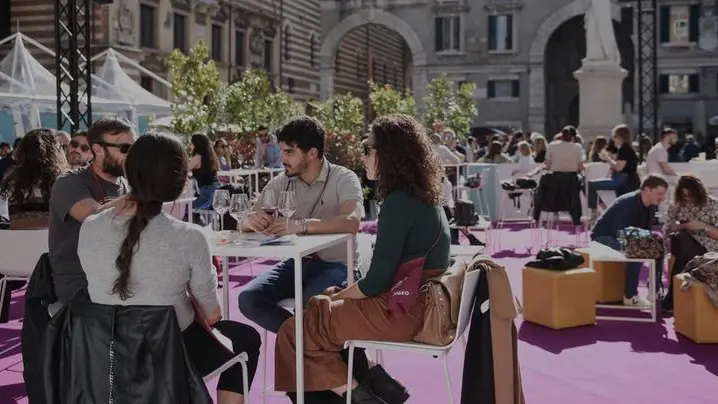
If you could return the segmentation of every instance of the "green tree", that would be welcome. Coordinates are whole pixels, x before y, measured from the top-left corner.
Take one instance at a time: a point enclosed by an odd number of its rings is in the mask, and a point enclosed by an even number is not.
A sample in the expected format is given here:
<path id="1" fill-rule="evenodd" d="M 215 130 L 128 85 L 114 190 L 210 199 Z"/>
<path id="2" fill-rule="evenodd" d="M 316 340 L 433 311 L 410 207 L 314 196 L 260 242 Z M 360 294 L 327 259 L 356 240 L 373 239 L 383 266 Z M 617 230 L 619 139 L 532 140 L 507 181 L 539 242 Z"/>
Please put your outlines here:
<path id="1" fill-rule="evenodd" d="M 457 87 L 445 74 L 441 75 L 431 80 L 426 89 L 426 94 L 424 98 L 425 105 L 424 120 L 427 129 L 432 128 L 435 123 L 440 122 L 446 127 L 453 129 L 459 137 L 464 137 L 468 135 L 473 121 L 478 114 L 475 101 L 473 97 L 477 86 L 473 83 L 464 83 Z"/>
<path id="2" fill-rule="evenodd" d="M 375 117 L 392 114 L 404 114 L 416 116 L 416 102 L 414 98 L 408 90 L 403 94 L 389 85 L 380 86 L 371 81 L 369 83 L 371 92 L 369 98 Z"/>
<path id="3" fill-rule="evenodd" d="M 364 112 L 364 105 L 361 99 L 351 94 L 346 94 L 321 102 L 311 102 L 311 115 L 321 121 L 326 129 L 325 153 L 330 161 L 347 167 L 356 171 L 361 168 L 361 149 L 360 140 L 363 134 L 365 117 Z"/>
<path id="4" fill-rule="evenodd" d="M 215 63 L 208 58 L 209 50 L 200 40 L 191 50 L 188 56 L 176 49 L 172 52 L 167 61 L 174 98 L 172 108 L 174 117 L 172 125 L 175 132 L 181 134 L 189 134 L 208 129 L 213 126 L 216 122 L 219 109 L 215 101 L 218 90 L 222 84 Z"/>

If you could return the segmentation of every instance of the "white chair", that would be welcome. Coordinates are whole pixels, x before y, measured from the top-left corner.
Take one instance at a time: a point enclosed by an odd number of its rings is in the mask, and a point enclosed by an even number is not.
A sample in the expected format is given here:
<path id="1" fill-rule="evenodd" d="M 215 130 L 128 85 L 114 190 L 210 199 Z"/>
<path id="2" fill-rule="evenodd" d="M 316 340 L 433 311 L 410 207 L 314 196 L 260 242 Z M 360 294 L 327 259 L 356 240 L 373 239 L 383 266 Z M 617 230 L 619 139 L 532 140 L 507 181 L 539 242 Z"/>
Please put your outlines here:
<path id="1" fill-rule="evenodd" d="M 248 359 L 248 355 L 244 352 L 234 356 L 234 357 L 224 364 L 203 378 L 204 383 L 206 383 L 213 379 L 217 377 L 223 372 L 238 363 L 240 364 L 242 371 L 243 380 L 244 402 L 245 404 L 249 404 L 249 392 L 248 369 L 247 365 Z"/>
<path id="2" fill-rule="evenodd" d="M 480 273 L 479 269 L 467 272 L 463 283 L 456 334 L 452 342 L 445 346 L 434 346 L 426 344 L 411 342 L 400 343 L 394 342 L 372 341 L 353 340 L 345 342 L 345 348 L 349 348 L 349 359 L 348 368 L 347 385 L 351 386 L 353 377 L 353 365 L 354 351 L 356 348 L 375 349 L 379 352 L 383 350 L 390 350 L 429 355 L 438 358 L 442 359 L 449 396 L 448 404 L 454 404 L 454 400 L 448 362 L 448 355 L 455 344 L 460 340 L 466 329 L 470 321 L 474 295 L 478 282 Z M 347 400 L 347 404 L 351 404 L 351 388 L 346 393 Z M 482 304 L 483 311 L 485 304 Z"/>
<path id="3" fill-rule="evenodd" d="M 0 230 L 0 273 L 5 276 L 0 280 L 0 308 L 4 303 L 5 291 L 7 287 L 7 282 L 12 281 L 28 281 L 41 255 L 48 251 L 48 230 L 44 229 L 42 230 Z"/>
<path id="4" fill-rule="evenodd" d="M 274 385 L 268 383 L 267 364 L 267 350 L 268 332 L 266 329 L 262 329 L 262 341 L 261 352 L 263 372 L 262 402 L 262 404 L 266 403 L 266 395 L 270 394 L 275 395 L 284 395 L 284 393 L 276 392 L 274 390 Z M 282 300 L 278 304 L 278 306 L 289 310 L 293 310 L 295 306 L 295 300 L 291 298 Z"/>

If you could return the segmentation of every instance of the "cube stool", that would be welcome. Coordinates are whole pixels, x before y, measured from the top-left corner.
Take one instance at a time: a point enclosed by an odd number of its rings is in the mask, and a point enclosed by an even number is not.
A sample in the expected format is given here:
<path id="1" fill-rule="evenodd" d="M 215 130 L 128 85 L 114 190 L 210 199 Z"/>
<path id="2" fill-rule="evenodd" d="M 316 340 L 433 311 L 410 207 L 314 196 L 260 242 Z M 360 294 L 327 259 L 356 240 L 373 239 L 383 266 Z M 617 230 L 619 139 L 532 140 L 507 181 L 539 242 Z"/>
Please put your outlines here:
<path id="1" fill-rule="evenodd" d="M 596 274 L 597 284 L 595 290 L 595 299 L 597 303 L 609 303 L 622 302 L 623 298 L 625 283 L 625 268 L 626 263 L 618 262 L 612 262 L 600 261 L 593 263 L 592 268 Z M 584 258 L 584 266 L 590 267 L 590 248 L 580 248 L 575 250 Z"/>
<path id="2" fill-rule="evenodd" d="M 590 268 L 584 268 L 559 271 L 525 267 L 522 272 L 523 286 L 523 315 L 525 320 L 534 323 L 554 329 L 560 329 L 594 324 L 596 317 L 595 290 L 596 284 L 596 272 Z"/>
<path id="3" fill-rule="evenodd" d="M 673 278 L 674 298 L 674 318 L 676 331 L 697 343 L 718 343 L 718 310 L 708 298 L 704 289 L 704 284 L 700 283 L 693 283 L 688 291 L 682 291 L 681 288 L 685 274 L 678 274 Z"/>

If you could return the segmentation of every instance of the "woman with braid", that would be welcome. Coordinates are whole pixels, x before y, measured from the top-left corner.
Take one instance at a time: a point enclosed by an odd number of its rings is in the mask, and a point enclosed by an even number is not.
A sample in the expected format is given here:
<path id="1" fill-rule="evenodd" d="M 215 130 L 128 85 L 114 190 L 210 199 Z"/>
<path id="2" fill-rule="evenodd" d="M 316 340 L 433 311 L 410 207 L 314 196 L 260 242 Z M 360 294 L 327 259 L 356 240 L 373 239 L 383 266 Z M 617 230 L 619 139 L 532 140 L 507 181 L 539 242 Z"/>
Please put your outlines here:
<path id="1" fill-rule="evenodd" d="M 200 374 L 207 375 L 234 356 L 225 346 L 213 337 L 205 326 L 212 326 L 231 341 L 234 353 L 248 353 L 249 385 L 255 374 L 261 341 L 258 333 L 250 326 L 230 321 L 222 321 L 217 294 L 216 272 L 212 264 L 208 240 L 199 226 L 180 221 L 162 212 L 163 203 L 174 201 L 182 194 L 188 174 L 188 164 L 181 142 L 171 135 L 148 134 L 139 138 L 129 151 L 125 163 L 126 175 L 131 191 L 127 196 L 116 199 L 110 208 L 85 220 L 80 230 L 78 253 L 82 267 L 88 278 L 88 291 L 92 302 L 107 305 L 140 305 L 173 306 L 189 356 Z M 217 397 L 220 404 L 244 404 L 243 379 L 240 364 L 223 371 L 219 379 Z"/>

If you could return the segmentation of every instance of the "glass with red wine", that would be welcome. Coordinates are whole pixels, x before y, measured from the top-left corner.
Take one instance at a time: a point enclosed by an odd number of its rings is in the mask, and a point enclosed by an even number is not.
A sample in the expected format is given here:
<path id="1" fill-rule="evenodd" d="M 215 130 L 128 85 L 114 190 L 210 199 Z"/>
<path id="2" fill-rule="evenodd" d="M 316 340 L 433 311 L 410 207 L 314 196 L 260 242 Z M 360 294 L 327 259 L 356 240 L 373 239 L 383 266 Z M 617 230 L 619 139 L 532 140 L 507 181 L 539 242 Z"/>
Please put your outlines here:
<path id="1" fill-rule="evenodd" d="M 261 207 L 264 212 L 268 215 L 273 218 L 277 218 L 278 206 L 277 197 L 276 193 L 271 191 L 267 190 L 264 194 L 262 198 L 262 203 Z"/>

